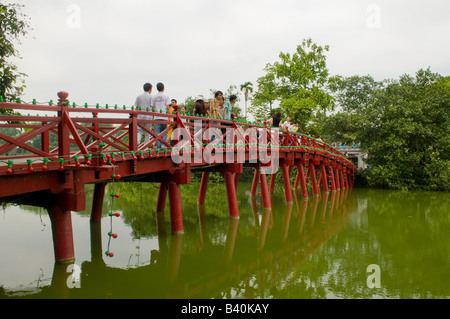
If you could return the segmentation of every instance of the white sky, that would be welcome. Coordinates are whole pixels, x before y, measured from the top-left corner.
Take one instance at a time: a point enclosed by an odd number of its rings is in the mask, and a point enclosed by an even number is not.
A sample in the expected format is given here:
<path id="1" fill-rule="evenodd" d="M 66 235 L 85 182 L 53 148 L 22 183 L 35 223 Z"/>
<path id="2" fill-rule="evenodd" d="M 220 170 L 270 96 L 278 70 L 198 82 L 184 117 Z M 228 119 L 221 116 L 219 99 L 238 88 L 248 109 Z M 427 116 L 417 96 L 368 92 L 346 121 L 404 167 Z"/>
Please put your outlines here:
<path id="1" fill-rule="evenodd" d="M 166 86 L 166 94 L 182 103 L 187 96 L 209 95 L 210 89 L 226 90 L 231 85 L 238 85 L 250 81 L 256 86 L 256 79 L 262 75 L 266 64 L 276 61 L 280 52 L 293 52 L 303 39 L 310 38 L 317 44 L 331 46 L 327 56 L 327 64 L 331 75 L 339 74 L 345 76 L 370 74 L 376 79 L 396 78 L 405 73 L 412 75 L 421 68 L 428 68 L 445 76 L 450 75 L 450 0 L 409 1 L 321 0 L 317 1 L 291 0 L 268 1 L 264 0 L 122 0 L 9 0 L 9 2 L 25 4 L 24 12 L 30 17 L 33 30 L 18 48 L 23 59 L 17 62 L 20 71 L 27 74 L 24 100 L 31 101 L 34 97 L 39 101 L 57 100 L 56 93 L 63 90 L 69 92 L 69 100 L 78 104 L 124 105 L 131 106 L 147 81 L 154 85 L 161 80 Z M 244 104 L 242 94 L 240 106 Z"/>

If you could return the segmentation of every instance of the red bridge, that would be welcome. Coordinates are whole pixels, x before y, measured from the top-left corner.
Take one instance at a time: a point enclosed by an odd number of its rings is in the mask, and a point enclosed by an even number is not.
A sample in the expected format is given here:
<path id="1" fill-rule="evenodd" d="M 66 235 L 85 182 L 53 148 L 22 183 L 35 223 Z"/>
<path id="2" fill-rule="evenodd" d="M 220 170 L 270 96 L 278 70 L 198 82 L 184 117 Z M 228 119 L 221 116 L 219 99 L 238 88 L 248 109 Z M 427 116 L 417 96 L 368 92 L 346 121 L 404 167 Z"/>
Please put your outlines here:
<path id="1" fill-rule="evenodd" d="M 259 186 L 265 209 L 271 209 L 270 193 L 274 190 L 276 170 L 281 169 L 286 202 L 293 202 L 290 178 L 292 168 L 298 168 L 293 191 L 300 187 L 303 198 L 308 198 L 308 186 L 310 182 L 313 195 L 353 186 L 356 166 L 341 153 L 322 141 L 311 136 L 268 127 L 254 123 L 220 119 L 176 112 L 172 114 L 115 106 L 79 106 L 68 101 L 68 92 L 58 92 L 58 103 L 49 102 L 47 106 L 36 103 L 6 102 L 0 97 L 0 182 L 0 201 L 40 206 L 48 210 L 52 225 L 55 258 L 57 262 L 65 262 L 74 260 L 74 249 L 70 211 L 85 211 L 85 184 L 95 184 L 91 223 L 100 223 L 105 186 L 112 181 L 135 181 L 160 183 L 156 211 L 163 212 L 168 192 L 172 233 L 183 233 L 182 207 L 180 185 L 191 183 L 191 171 L 203 172 L 198 197 L 198 204 L 204 204 L 210 172 L 220 172 L 225 179 L 230 217 L 239 219 L 239 210 L 236 199 L 239 177 L 245 167 L 255 168 L 251 194 L 255 195 Z M 137 139 L 139 127 L 152 135 L 148 142 L 141 143 Z M 167 129 L 158 134 L 144 124 L 167 124 Z M 146 120 L 138 119 L 138 115 L 158 116 L 163 119 Z M 169 130 L 173 131 L 172 141 L 168 143 L 162 138 Z M 148 148 L 158 140 L 167 147 L 161 149 Z M 23 112 L 39 113 L 32 116 Z M 270 182 L 265 178 L 270 174 Z M 120 196 L 112 193 L 112 197 Z"/>

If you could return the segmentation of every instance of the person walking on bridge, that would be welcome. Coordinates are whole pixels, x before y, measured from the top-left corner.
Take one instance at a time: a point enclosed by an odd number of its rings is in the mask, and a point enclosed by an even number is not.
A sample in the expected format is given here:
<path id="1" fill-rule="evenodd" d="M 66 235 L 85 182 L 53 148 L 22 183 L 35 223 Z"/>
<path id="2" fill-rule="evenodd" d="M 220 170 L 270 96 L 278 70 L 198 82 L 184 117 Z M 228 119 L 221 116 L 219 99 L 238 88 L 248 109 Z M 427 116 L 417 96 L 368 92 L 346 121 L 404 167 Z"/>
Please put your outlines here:
<path id="1" fill-rule="evenodd" d="M 143 87 L 144 92 L 137 97 L 135 102 L 135 106 L 138 110 L 140 109 L 143 111 L 151 111 L 151 106 L 152 98 L 151 94 L 152 90 L 152 84 L 146 82 Z M 144 141 L 145 143 L 149 142 L 150 138 L 150 133 L 143 129 L 142 127 L 138 126 L 138 132 L 137 141 L 139 145 L 143 136 L 144 136 Z M 139 114 L 137 115 L 138 120 L 152 120 L 153 116 L 149 115 Z M 144 126 L 150 130 L 151 130 L 151 123 L 143 123 Z"/>
<path id="2" fill-rule="evenodd" d="M 171 102 L 170 98 L 164 93 L 165 87 L 163 83 L 158 83 L 156 87 L 158 92 L 152 99 L 152 106 L 155 112 L 160 112 L 165 114 L 169 109 Z M 159 135 L 162 132 L 167 128 L 167 124 L 155 124 L 155 133 Z M 166 148 L 165 144 L 158 140 L 156 143 L 157 148 L 161 149 L 162 148 Z M 167 118 L 162 116 L 155 116 L 155 120 L 167 120 Z M 167 132 L 162 137 L 164 141 L 167 141 Z"/>

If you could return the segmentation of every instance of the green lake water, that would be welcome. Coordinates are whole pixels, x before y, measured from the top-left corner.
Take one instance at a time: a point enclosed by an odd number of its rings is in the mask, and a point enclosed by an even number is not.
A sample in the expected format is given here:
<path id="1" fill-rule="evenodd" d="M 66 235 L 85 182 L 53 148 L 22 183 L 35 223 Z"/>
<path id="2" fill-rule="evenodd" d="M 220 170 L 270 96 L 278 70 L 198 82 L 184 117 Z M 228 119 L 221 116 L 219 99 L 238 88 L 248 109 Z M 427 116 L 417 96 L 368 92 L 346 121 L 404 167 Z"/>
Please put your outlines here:
<path id="1" fill-rule="evenodd" d="M 116 183 L 113 190 L 121 196 L 113 201 L 109 195 L 112 184 L 106 192 L 101 225 L 91 225 L 89 218 L 92 188 L 87 189 L 88 206 L 85 212 L 72 214 L 77 273 L 72 273 L 67 264 L 55 264 L 50 221 L 46 211 L 39 208 L 9 205 L 0 212 L 0 298 L 138 298 L 172 299 L 247 298 L 287 299 L 358 298 L 450 298 L 449 266 L 450 262 L 450 193 L 428 192 L 405 192 L 357 188 L 337 191 L 302 200 L 300 192 L 294 196 L 294 202 L 286 206 L 282 187 L 277 187 L 272 195 L 273 210 L 263 211 L 261 196 L 250 197 L 250 183 L 239 183 L 238 190 L 239 220 L 229 219 L 224 184 L 212 178 L 204 207 L 197 207 L 198 184 L 182 185 L 184 235 L 172 235 L 170 229 L 169 204 L 167 200 L 165 214 L 155 214 L 157 186 L 153 184 L 131 183 Z M 120 217 L 111 218 L 107 215 L 110 210 L 121 213 Z M 105 255 L 106 250 L 115 253 L 112 258 Z M 111 231 L 119 236 L 114 239 L 107 234 Z"/>

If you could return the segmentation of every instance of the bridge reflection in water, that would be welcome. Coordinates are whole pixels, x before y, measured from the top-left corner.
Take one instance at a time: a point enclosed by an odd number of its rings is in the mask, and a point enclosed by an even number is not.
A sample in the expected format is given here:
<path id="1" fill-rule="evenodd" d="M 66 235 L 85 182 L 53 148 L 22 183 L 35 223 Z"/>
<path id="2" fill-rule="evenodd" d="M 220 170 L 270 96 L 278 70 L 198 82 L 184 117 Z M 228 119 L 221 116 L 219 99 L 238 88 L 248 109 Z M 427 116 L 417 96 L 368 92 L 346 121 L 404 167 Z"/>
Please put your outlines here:
<path id="1" fill-rule="evenodd" d="M 316 196 L 309 200 L 300 197 L 294 191 L 294 202 L 289 204 L 279 199 L 280 207 L 270 210 L 259 209 L 256 197 L 250 197 L 251 214 L 247 218 L 235 219 L 223 218 L 218 221 L 216 216 L 207 213 L 208 207 L 198 205 L 198 223 L 196 231 L 179 235 L 171 233 L 163 213 L 156 213 L 156 234 L 159 248 L 151 252 L 150 264 L 128 269 L 118 268 L 107 265 L 102 247 L 101 224 L 91 223 L 91 260 L 81 263 L 80 289 L 70 289 L 67 285 L 67 265 L 55 263 L 51 286 L 43 289 L 36 297 L 41 298 L 156 298 L 160 299 L 199 298 L 270 298 L 274 283 L 287 281 L 295 270 L 343 226 L 351 213 L 356 210 L 357 202 L 352 195 L 352 189 L 347 188 Z M 197 236 L 195 248 L 187 248 L 187 241 L 192 243 L 192 235 Z"/>

